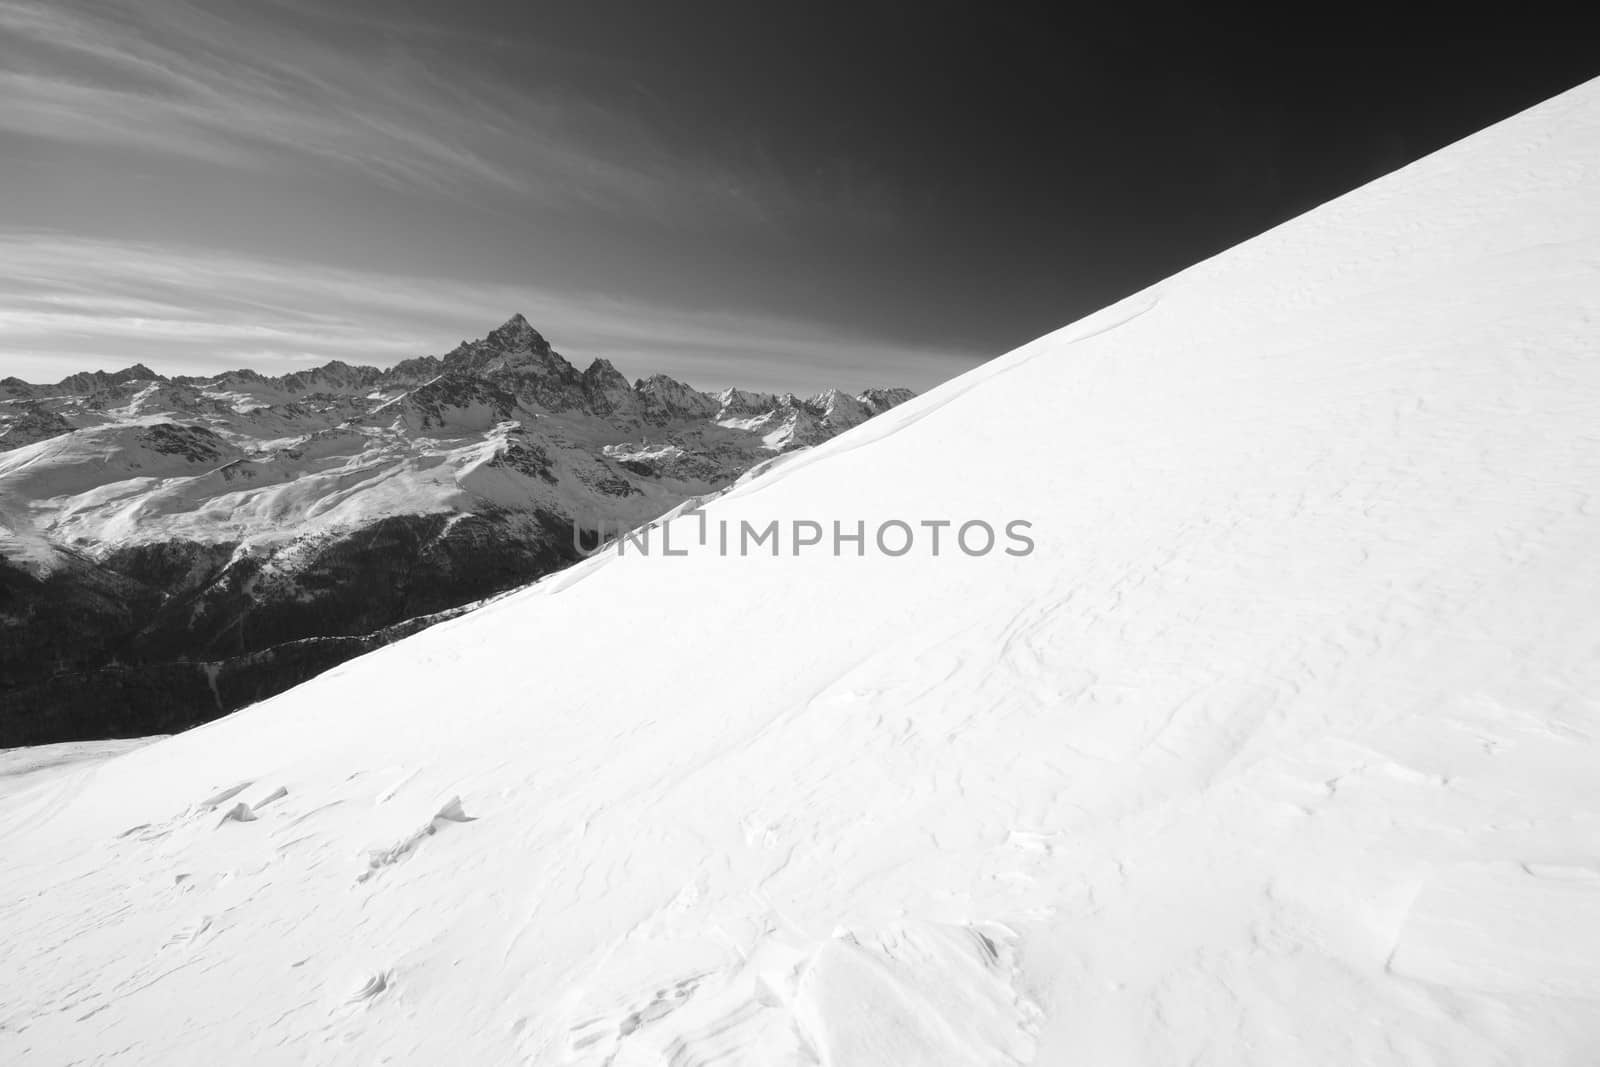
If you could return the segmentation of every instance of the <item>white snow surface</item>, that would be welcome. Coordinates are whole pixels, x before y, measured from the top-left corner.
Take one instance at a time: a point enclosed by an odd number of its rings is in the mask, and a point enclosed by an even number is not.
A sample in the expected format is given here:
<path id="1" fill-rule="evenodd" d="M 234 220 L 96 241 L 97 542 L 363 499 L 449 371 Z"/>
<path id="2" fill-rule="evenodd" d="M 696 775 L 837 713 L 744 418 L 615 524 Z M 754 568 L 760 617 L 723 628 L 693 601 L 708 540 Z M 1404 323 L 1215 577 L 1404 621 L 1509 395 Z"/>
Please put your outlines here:
<path id="1" fill-rule="evenodd" d="M 16 793 L 53 779 L 69 770 L 83 770 L 105 760 L 160 739 L 160 738 L 117 739 L 83 742 L 67 742 L 18 748 L 0 749 L 0 797 Z"/>
<path id="2" fill-rule="evenodd" d="M 894 1064 L 1593 1064 L 1600 1040 L 1600 86 L 1590 83 L 1047 336 L 744 483 L 707 506 L 710 520 L 1031 519 L 1034 554 L 942 555 L 603 556 L 228 718 L 0 799 L 0 1061 L 185 1063 Z"/>

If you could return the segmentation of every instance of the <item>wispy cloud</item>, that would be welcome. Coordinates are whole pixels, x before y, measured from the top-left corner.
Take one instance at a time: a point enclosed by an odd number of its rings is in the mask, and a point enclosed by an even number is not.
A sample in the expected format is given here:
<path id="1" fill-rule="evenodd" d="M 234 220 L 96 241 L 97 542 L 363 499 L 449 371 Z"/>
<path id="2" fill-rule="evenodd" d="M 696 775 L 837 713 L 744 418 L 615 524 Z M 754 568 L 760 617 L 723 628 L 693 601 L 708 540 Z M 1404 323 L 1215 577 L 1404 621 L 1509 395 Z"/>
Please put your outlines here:
<path id="1" fill-rule="evenodd" d="M 909 385 L 922 389 L 977 363 L 973 353 L 917 348 L 790 319 L 719 310 L 684 310 L 600 294 L 325 268 L 309 274 L 302 264 L 151 244 L 100 241 L 49 234 L 12 233 L 0 237 L 0 374 L 50 381 L 92 363 L 109 368 L 141 360 L 162 371 L 201 373 L 242 365 L 270 371 L 327 359 L 384 364 L 414 355 L 439 354 L 464 337 L 481 335 L 516 311 L 524 312 L 571 359 L 606 356 L 630 374 L 669 372 L 698 385 L 808 391 L 830 386 Z"/>
<path id="2" fill-rule="evenodd" d="M 291 158 L 353 169 L 387 185 L 466 195 L 497 190 L 527 197 L 554 197 L 659 206 L 664 199 L 719 180 L 656 145 L 649 131 L 596 105 L 549 88 L 536 93 L 456 67 L 438 73 L 426 53 L 389 39 L 365 49 L 338 48 L 318 38 L 303 21 L 290 24 L 259 17 L 275 8 L 153 0 L 125 5 L 0 0 L 0 130 L 63 141 L 169 153 L 226 166 L 272 168 Z"/>
<path id="3" fill-rule="evenodd" d="M 929 385 L 973 363 L 967 352 L 929 351 L 870 334 L 871 326 L 831 326 L 768 314 L 791 301 L 785 280 L 802 255 L 832 272 L 811 235 L 846 231 L 869 254 L 886 199 L 859 175 L 796 179 L 755 152 L 723 151 L 731 137 L 678 135 L 602 91 L 628 73 L 533 40 L 476 40 L 435 20 L 395 25 L 383 11 L 288 0 L 0 0 L 0 181 L 10 194 L 0 206 L 0 373 L 52 380 L 73 370 L 143 361 L 161 370 L 190 371 L 332 359 L 378 363 L 444 350 L 522 310 L 574 358 L 605 355 L 629 373 L 670 372 L 699 384 L 804 389 L 888 384 Z M 845 192 L 833 201 L 808 185 L 814 181 Z M 583 77 L 542 76 L 554 67 Z M 849 321 L 878 321 L 869 308 Z"/>

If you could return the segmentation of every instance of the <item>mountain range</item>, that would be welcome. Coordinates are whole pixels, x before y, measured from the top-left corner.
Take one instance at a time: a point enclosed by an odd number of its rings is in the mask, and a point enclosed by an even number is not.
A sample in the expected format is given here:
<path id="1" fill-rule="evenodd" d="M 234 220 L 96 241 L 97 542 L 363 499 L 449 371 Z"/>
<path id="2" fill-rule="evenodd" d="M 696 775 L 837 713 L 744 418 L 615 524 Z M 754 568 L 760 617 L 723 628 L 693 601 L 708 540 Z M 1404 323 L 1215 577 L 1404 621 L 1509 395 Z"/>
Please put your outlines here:
<path id="1" fill-rule="evenodd" d="M 809 398 L 740 391 L 702 392 L 662 374 L 630 383 L 604 358 L 579 372 L 519 314 L 481 339 L 383 369 L 337 362 L 274 378 L 244 369 L 206 377 L 165 377 L 140 364 L 120 371 L 75 374 L 53 385 L 0 381 L 0 745 L 170 732 L 265 698 L 351 657 L 579 559 L 605 533 L 640 525 L 683 503 L 718 493 L 762 461 L 816 444 L 906 400 L 909 390 L 827 391 Z"/>

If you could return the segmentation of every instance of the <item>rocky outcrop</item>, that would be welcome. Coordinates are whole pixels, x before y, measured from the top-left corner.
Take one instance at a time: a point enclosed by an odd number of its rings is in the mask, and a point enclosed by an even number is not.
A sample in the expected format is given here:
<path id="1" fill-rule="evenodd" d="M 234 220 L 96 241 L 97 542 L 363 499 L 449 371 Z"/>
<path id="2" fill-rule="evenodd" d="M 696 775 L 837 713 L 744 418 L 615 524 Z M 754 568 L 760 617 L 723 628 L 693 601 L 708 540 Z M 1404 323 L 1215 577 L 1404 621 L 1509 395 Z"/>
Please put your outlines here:
<path id="1" fill-rule="evenodd" d="M 73 428 L 72 424 L 56 412 L 36 403 L 17 404 L 14 414 L 0 431 L 0 450 L 16 448 L 70 432 Z"/>

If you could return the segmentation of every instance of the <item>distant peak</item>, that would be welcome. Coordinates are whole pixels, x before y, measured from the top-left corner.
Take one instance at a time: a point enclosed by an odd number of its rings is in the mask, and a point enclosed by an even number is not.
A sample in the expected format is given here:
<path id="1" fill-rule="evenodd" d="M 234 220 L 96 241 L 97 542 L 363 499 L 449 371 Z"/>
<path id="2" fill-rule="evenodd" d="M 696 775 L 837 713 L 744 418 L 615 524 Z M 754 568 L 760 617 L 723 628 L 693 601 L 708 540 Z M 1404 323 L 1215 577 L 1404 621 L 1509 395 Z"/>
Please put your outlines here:
<path id="1" fill-rule="evenodd" d="M 135 364 L 124 369 L 112 372 L 101 370 L 90 372 L 80 372 L 63 379 L 58 385 L 90 391 L 140 380 L 167 381 L 162 376 L 141 364 Z"/>
<path id="2" fill-rule="evenodd" d="M 620 382 L 623 387 L 627 387 L 627 381 L 610 361 L 602 357 L 596 357 L 584 371 L 584 378 L 593 381 Z"/>
<path id="3" fill-rule="evenodd" d="M 519 313 L 514 315 L 488 335 L 492 338 L 504 338 L 520 340 L 526 340 L 532 338 L 542 339 L 538 333 L 523 315 Z"/>
<path id="4" fill-rule="evenodd" d="M 501 352 L 509 353 L 529 351 L 542 356 L 550 353 L 550 347 L 547 341 L 536 331 L 522 314 L 517 313 L 491 332 L 479 343 Z M 471 349 L 470 342 L 466 347 Z"/>

